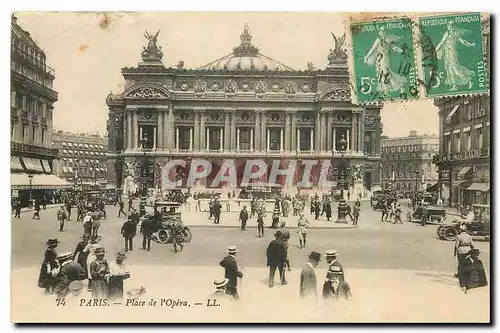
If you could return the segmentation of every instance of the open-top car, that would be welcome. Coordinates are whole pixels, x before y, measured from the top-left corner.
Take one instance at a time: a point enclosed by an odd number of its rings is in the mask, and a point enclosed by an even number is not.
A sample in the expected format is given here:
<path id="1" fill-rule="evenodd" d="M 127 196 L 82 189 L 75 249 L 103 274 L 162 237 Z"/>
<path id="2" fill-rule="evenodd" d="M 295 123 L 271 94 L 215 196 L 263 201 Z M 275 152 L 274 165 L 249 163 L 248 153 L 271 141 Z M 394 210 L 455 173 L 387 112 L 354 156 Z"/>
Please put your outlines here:
<path id="1" fill-rule="evenodd" d="M 446 210 L 444 207 L 429 206 L 423 205 L 425 206 L 418 206 L 412 213 L 411 211 L 407 213 L 407 220 L 410 222 L 419 222 L 423 225 L 430 223 L 442 223 L 447 219 Z"/>
<path id="2" fill-rule="evenodd" d="M 178 228 L 178 230 L 180 237 L 178 241 L 187 243 L 192 240 L 192 235 L 190 229 L 182 223 L 181 214 L 177 209 L 182 205 L 178 202 L 160 201 L 156 201 L 154 204 L 154 215 L 150 215 L 146 214 L 145 218 L 152 218 L 156 223 L 157 228 L 153 235 L 153 240 L 163 244 L 165 244 L 171 241 L 172 233 L 172 228 Z"/>
<path id="3" fill-rule="evenodd" d="M 488 205 L 473 204 L 472 209 L 474 216 L 471 222 L 464 219 L 458 220 L 454 220 L 451 224 L 447 224 L 439 226 L 437 230 L 438 238 L 446 240 L 451 241 L 455 240 L 458 234 L 458 228 L 461 224 L 465 224 L 466 228 L 466 232 L 472 236 L 478 236 L 483 237 L 488 240 L 490 236 L 490 206 Z"/>

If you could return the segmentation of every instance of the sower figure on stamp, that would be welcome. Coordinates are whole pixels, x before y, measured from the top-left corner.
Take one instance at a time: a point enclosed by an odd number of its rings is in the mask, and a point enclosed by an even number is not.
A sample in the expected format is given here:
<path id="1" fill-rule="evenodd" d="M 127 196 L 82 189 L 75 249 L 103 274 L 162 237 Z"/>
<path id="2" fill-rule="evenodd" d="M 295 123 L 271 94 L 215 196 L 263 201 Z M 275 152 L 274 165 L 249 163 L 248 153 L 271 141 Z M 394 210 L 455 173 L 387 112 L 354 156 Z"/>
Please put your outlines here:
<path id="1" fill-rule="evenodd" d="M 243 277 L 243 273 L 238 269 L 238 265 L 235 256 L 238 251 L 237 247 L 233 245 L 227 248 L 228 255 L 219 263 L 225 270 L 225 278 L 229 279 L 226 289 L 226 293 L 233 296 L 234 300 L 239 300 L 239 295 L 237 289 L 237 283 L 238 283 L 237 279 Z"/>

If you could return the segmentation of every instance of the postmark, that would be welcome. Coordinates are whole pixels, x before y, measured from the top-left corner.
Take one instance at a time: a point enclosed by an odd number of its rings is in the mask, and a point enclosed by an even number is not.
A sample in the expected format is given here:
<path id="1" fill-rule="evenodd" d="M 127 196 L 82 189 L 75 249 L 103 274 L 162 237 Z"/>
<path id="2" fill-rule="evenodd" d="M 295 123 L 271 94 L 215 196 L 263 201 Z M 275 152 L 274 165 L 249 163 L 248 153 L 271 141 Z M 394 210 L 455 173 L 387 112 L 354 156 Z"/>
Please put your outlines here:
<path id="1" fill-rule="evenodd" d="M 423 83 L 426 96 L 431 98 L 445 96 L 463 95 L 486 92 L 488 87 L 487 73 L 482 39 L 481 16 L 478 12 L 469 14 L 460 14 L 425 17 L 419 18 L 420 40 L 419 44 L 422 60 Z"/>
<path id="2" fill-rule="evenodd" d="M 409 18 L 398 18 L 387 20 L 377 20 L 359 23 L 351 23 L 349 28 L 352 40 L 352 51 L 354 88 L 357 103 L 365 103 L 389 101 L 418 99 L 419 93 L 413 39 L 413 24 Z"/>

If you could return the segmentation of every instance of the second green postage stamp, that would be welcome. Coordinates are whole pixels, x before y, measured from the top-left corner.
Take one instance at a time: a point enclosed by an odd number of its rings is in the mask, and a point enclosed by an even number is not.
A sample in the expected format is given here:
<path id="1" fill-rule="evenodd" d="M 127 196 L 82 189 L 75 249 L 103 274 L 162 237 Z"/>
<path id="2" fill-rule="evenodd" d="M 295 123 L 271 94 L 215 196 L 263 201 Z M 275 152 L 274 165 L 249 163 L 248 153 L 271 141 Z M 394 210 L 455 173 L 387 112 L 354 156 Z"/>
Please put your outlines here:
<path id="1" fill-rule="evenodd" d="M 449 96 L 486 92 L 488 87 L 482 39 L 481 18 L 480 13 L 458 14 L 419 18 L 420 36 L 420 45 L 422 53 L 422 67 L 425 90 L 428 97 Z"/>
<path id="2" fill-rule="evenodd" d="M 418 98 L 419 93 L 413 41 L 413 34 L 412 21 L 408 18 L 399 18 L 395 19 L 365 22 L 359 23 L 350 23 L 352 41 L 354 86 L 356 91 L 356 100 L 360 103 L 397 100 L 405 100 Z"/>

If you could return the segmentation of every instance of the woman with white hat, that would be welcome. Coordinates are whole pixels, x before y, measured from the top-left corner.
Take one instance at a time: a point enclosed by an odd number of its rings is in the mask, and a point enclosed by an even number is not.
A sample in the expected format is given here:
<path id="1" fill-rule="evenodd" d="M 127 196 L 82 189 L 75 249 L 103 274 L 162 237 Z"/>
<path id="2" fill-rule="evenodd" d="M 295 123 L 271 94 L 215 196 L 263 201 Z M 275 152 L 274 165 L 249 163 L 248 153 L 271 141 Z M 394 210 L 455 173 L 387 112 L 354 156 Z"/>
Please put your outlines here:
<path id="1" fill-rule="evenodd" d="M 473 243 L 472 236 L 466 232 L 467 228 L 465 223 L 459 224 L 459 233 L 456 239 L 454 251 L 454 256 L 457 256 L 458 266 L 466 258 L 470 250 L 474 249 L 474 245 Z M 458 267 L 457 269 L 457 274 L 455 274 L 455 277 L 458 277 Z"/>

